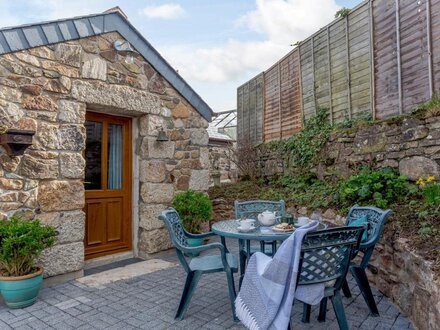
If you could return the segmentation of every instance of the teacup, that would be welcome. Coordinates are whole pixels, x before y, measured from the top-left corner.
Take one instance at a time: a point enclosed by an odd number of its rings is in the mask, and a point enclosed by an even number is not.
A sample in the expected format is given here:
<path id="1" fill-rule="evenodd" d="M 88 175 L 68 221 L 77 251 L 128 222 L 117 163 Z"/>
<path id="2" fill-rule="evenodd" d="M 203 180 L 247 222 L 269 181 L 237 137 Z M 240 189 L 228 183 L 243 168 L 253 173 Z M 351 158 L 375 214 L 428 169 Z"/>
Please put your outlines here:
<path id="1" fill-rule="evenodd" d="M 250 219 L 244 219 L 246 220 L 242 220 L 238 223 L 240 223 L 240 228 L 244 230 L 249 230 L 255 228 L 254 220 Z"/>
<path id="2" fill-rule="evenodd" d="M 298 225 L 301 226 L 305 225 L 311 220 L 307 217 L 299 217 L 298 220 Z"/>

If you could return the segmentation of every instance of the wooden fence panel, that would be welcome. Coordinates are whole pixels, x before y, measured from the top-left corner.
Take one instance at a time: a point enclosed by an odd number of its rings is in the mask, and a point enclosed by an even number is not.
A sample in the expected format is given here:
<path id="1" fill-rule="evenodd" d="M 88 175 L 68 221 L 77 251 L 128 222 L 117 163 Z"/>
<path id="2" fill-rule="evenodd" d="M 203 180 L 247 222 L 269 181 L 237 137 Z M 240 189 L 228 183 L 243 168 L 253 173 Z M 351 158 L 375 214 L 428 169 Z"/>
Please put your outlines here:
<path id="1" fill-rule="evenodd" d="M 257 130 L 256 123 L 256 94 L 257 96 L 256 89 L 256 81 L 257 80 L 253 79 L 249 82 L 249 110 L 250 122 L 249 126 L 250 132 L 250 137 L 251 141 L 256 141 L 256 128 Z"/>
<path id="2" fill-rule="evenodd" d="M 430 20 L 431 35 L 432 55 L 433 85 L 435 93 L 440 93 L 440 0 L 429 0 L 430 4 L 430 11 L 431 15 Z"/>
<path id="3" fill-rule="evenodd" d="M 301 130 L 301 103 L 299 68 L 299 51 L 296 49 L 290 53 L 279 62 L 281 78 L 280 104 L 281 108 L 281 128 L 282 138 L 286 138 Z"/>
<path id="4" fill-rule="evenodd" d="M 256 141 L 267 141 L 284 138 L 292 135 L 302 127 L 302 121 L 307 120 L 316 113 L 317 108 L 330 108 L 330 121 L 337 123 L 369 113 L 375 118 L 381 119 L 412 111 L 419 104 L 428 100 L 435 93 L 440 93 L 440 0 L 370 0 L 362 3 L 352 10 L 347 17 L 336 20 L 299 44 L 299 47 L 291 52 L 256 80 L 240 87 L 237 94 L 237 104 L 243 110 L 238 116 L 239 137 L 249 130 L 249 135 Z"/>
<path id="5" fill-rule="evenodd" d="M 264 84 L 264 76 L 265 75 L 261 74 L 255 78 L 256 84 L 256 130 L 255 143 L 258 144 L 263 142 L 263 116 L 264 106 L 263 102 Z"/>
<path id="6" fill-rule="evenodd" d="M 243 119 L 243 95 L 244 85 L 243 85 L 237 88 L 237 141 L 243 141 L 245 133 L 243 125 L 244 124 Z"/>
<path id="7" fill-rule="evenodd" d="M 280 106 L 280 82 L 279 67 L 278 63 L 272 67 L 264 73 L 264 82 L 265 80 L 264 89 L 264 141 L 269 141 L 279 139 L 281 138 L 281 129 Z"/>
<path id="8" fill-rule="evenodd" d="M 348 100 L 348 86 L 347 53 L 346 30 L 346 24 L 345 20 L 340 20 L 329 27 L 330 59 L 331 57 L 330 65 L 331 79 L 330 77 L 331 85 L 331 94 L 332 96 L 331 101 L 332 107 L 331 114 L 331 118 L 334 123 L 338 123 L 349 117 Z"/>
<path id="9" fill-rule="evenodd" d="M 302 97 L 302 103 L 304 120 L 307 120 L 316 113 L 315 89 L 314 76 L 314 69 L 313 46 L 312 44 L 314 39 L 310 39 L 300 44 L 299 48 L 300 54 L 301 75 Z"/>
<path id="10" fill-rule="evenodd" d="M 325 29 L 313 37 L 313 41 L 314 49 L 313 48 L 315 64 L 314 65 L 315 87 L 315 92 L 316 108 L 318 109 L 323 108 L 330 109 L 330 95 L 329 72 L 329 59 L 327 33 L 327 29 Z"/>
<path id="11" fill-rule="evenodd" d="M 263 88 L 263 74 L 260 74 L 237 89 L 237 136 L 238 140 L 245 140 L 255 144 L 263 142 L 263 96 L 262 92 Z"/>
<path id="12" fill-rule="evenodd" d="M 371 79 L 370 32 L 370 22 L 369 3 L 367 3 L 348 14 L 348 36 L 349 62 L 349 70 L 351 117 L 355 118 L 372 112 L 371 98 Z"/>
<path id="13" fill-rule="evenodd" d="M 429 97 L 429 74 L 427 32 L 427 22 L 426 1 L 400 0 L 400 8 L 399 12 L 400 20 L 400 45 L 401 49 L 400 54 L 401 58 L 402 80 L 402 92 L 403 112 L 410 112 L 414 109 L 416 105 L 426 101 Z"/>
<path id="14" fill-rule="evenodd" d="M 380 119 L 399 114 L 399 82 L 398 71 L 397 48 L 396 17 L 396 9 L 394 1 L 386 0 L 373 0 L 374 34 L 374 44 L 375 88 L 376 118 Z"/>

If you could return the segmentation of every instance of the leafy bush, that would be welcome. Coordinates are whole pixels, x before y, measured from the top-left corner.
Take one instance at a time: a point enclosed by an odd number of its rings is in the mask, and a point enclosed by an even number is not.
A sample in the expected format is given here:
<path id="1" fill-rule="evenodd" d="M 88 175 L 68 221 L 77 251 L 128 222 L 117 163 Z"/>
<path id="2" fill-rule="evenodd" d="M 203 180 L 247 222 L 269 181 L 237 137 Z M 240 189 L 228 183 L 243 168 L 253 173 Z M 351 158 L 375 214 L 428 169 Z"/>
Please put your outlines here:
<path id="1" fill-rule="evenodd" d="M 36 269 L 35 262 L 45 248 L 51 247 L 54 243 L 54 239 L 56 235 L 55 229 L 51 226 L 42 226 L 38 220 L 28 221 L 22 219 L 16 216 L 12 216 L 7 221 L 0 221 L 0 271 L 3 276 L 21 276 L 33 273 Z"/>
<path id="2" fill-rule="evenodd" d="M 204 221 L 210 220 L 212 216 L 212 205 L 209 197 L 204 194 L 200 192 L 196 192 L 192 190 L 188 190 L 183 192 L 178 193 L 174 198 L 173 202 L 173 206 L 179 214 L 181 218 L 183 226 L 188 232 L 193 233 L 200 233 L 200 224 Z"/>
<path id="3" fill-rule="evenodd" d="M 367 168 L 363 168 L 360 172 L 341 182 L 339 193 L 340 193 L 341 200 L 349 205 L 357 203 L 362 204 L 373 204 L 381 208 L 385 208 L 405 196 L 414 191 L 413 187 L 408 182 L 406 177 L 400 175 L 392 169 L 388 168 L 384 168 L 377 170 Z"/>
<path id="4" fill-rule="evenodd" d="M 300 172 L 304 173 L 317 164 L 319 153 L 327 142 L 332 127 L 327 118 L 328 116 L 328 109 L 320 109 L 315 116 L 311 117 L 305 124 L 303 130 L 287 139 L 286 140 L 270 142 L 267 145 L 270 150 L 277 151 L 286 156 L 285 159 L 292 167 L 297 168 Z"/>
<path id="5" fill-rule="evenodd" d="M 433 176 L 429 176 L 425 179 L 421 178 L 420 177 L 416 183 L 420 188 L 422 191 L 424 199 L 427 204 L 436 206 L 440 206 L 440 184 L 436 183 L 436 178 Z"/>

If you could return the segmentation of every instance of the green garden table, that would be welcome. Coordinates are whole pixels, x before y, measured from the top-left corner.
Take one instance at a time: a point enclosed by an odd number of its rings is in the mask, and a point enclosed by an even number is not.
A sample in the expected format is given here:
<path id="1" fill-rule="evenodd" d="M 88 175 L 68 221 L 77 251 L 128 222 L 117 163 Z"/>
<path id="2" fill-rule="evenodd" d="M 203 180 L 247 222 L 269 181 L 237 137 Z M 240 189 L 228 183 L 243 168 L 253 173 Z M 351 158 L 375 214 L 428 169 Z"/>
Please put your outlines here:
<path id="1" fill-rule="evenodd" d="M 239 251 L 243 250 L 246 244 L 247 260 L 249 260 L 251 252 L 250 245 L 251 241 L 260 241 L 261 252 L 264 252 L 264 248 L 263 241 L 282 241 L 288 238 L 293 232 L 277 232 L 270 230 L 261 230 L 271 228 L 269 227 L 259 226 L 256 220 L 256 227 L 254 230 L 247 232 L 242 232 L 238 230 L 239 224 L 238 220 L 225 220 L 217 222 L 212 225 L 212 232 L 221 237 L 222 244 L 226 247 L 225 241 L 225 237 L 238 239 L 239 247 Z M 240 285 L 245 272 L 245 268 L 242 262 L 240 262 Z M 322 230 L 327 228 L 326 224 L 320 222 L 317 230 Z M 276 251 L 276 244 L 274 244 L 274 248 L 273 255 Z"/>

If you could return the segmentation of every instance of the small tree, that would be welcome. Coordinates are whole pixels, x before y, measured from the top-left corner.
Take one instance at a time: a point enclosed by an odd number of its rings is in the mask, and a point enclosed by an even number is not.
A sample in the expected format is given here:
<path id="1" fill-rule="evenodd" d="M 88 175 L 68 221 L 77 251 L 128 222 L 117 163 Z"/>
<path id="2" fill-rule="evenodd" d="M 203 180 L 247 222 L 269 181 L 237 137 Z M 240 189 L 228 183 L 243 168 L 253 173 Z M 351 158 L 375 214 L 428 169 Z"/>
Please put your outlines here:
<path id="1" fill-rule="evenodd" d="M 201 232 L 200 226 L 202 222 L 212 219 L 212 204 L 208 196 L 200 192 L 196 192 L 192 190 L 188 190 L 183 192 L 178 193 L 174 198 L 173 202 L 173 206 L 179 214 L 181 218 L 183 226 L 188 232 L 196 234 Z"/>
<path id="2" fill-rule="evenodd" d="M 238 141 L 237 145 L 229 147 L 225 153 L 226 158 L 235 164 L 238 170 L 240 177 L 245 180 L 255 180 L 258 176 L 258 166 L 259 156 L 257 148 L 252 143 L 249 138 L 243 138 Z"/>

